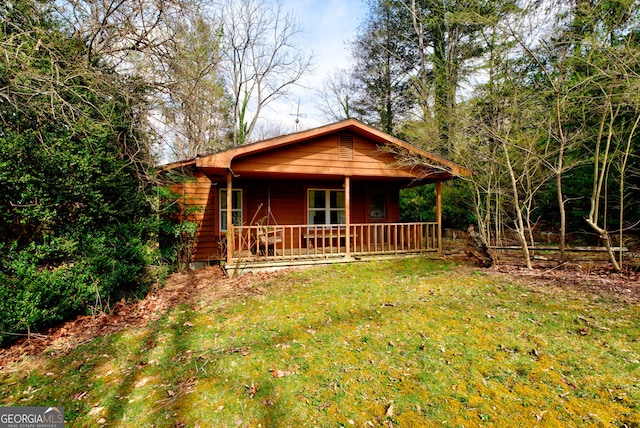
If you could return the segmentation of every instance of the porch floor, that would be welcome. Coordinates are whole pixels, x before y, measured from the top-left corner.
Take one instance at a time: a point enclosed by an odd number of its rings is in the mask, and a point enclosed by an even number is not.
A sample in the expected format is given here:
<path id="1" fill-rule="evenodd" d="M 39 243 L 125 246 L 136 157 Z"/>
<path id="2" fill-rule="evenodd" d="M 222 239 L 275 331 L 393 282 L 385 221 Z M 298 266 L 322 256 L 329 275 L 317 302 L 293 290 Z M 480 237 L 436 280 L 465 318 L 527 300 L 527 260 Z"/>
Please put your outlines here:
<path id="1" fill-rule="evenodd" d="M 249 258 L 237 260 L 230 264 L 225 262 L 222 266 L 224 270 L 230 274 L 239 274 L 243 273 L 273 271 L 281 269 L 294 268 L 299 268 L 332 264 L 394 259 L 410 257 L 427 257 L 439 254 L 436 249 L 427 251 L 378 254 L 352 254 L 349 258 L 344 254 L 328 254 L 320 257 L 308 256 L 293 258 L 289 255 L 280 257 L 269 257 L 269 259 L 263 259 Z"/>
<path id="2" fill-rule="evenodd" d="M 330 249 L 321 247 L 301 248 L 281 248 L 258 251 L 257 253 L 248 250 L 244 250 L 233 259 L 239 261 L 269 261 L 283 259 L 293 260 L 301 258 L 308 259 L 342 258 L 346 257 L 346 246 L 339 247 L 335 246 Z M 379 245 L 372 251 L 363 251 L 351 249 L 350 253 L 352 257 L 383 255 L 400 255 L 410 253 L 416 253 L 437 251 L 437 249 L 426 249 L 401 250 L 388 245 Z"/>

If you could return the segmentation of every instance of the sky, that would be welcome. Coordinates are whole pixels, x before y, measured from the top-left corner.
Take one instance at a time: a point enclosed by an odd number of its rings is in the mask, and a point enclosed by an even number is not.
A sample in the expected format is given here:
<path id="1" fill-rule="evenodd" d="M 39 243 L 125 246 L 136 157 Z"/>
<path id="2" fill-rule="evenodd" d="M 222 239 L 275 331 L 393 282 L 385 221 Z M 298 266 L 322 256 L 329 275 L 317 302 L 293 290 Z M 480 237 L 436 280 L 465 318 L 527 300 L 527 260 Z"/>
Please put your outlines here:
<path id="1" fill-rule="evenodd" d="M 284 132 L 296 132 L 295 123 L 298 99 L 300 103 L 300 121 L 297 131 L 324 125 L 327 121 L 316 107 L 317 100 L 316 90 L 320 88 L 324 79 L 338 68 L 348 68 L 351 61 L 350 43 L 353 39 L 366 14 L 365 0 L 282 0 L 282 5 L 285 10 L 290 12 L 298 19 L 303 31 L 297 41 L 300 48 L 314 54 L 313 69 L 301 82 L 306 88 L 296 87 L 292 89 L 292 95 L 288 101 L 281 100 L 272 104 L 263 114 L 263 119 L 280 123 Z"/>

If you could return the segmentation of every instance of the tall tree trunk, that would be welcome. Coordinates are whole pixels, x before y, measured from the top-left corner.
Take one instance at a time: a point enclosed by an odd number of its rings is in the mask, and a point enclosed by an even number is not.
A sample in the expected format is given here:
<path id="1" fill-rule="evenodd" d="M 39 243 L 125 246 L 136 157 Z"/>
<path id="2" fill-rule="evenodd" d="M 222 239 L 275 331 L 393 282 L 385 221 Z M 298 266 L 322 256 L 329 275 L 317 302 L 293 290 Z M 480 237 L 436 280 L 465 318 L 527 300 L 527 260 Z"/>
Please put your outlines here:
<path id="1" fill-rule="evenodd" d="M 566 214 L 565 205 L 562 187 L 562 180 L 564 157 L 564 152 L 566 144 L 566 141 L 562 125 L 562 120 L 559 96 L 561 95 L 556 90 L 556 119 L 558 126 L 560 144 L 556 168 L 554 172 L 556 181 L 557 192 L 557 196 L 560 218 L 560 238 L 559 247 L 561 260 L 565 260 L 566 256 Z"/>
<path id="2" fill-rule="evenodd" d="M 594 153 L 594 173 L 592 193 L 590 200 L 591 206 L 589 215 L 585 222 L 596 232 L 603 241 L 610 261 L 617 272 L 621 270 L 611 246 L 609 233 L 605 228 L 598 225 L 600 195 L 602 194 L 602 188 L 606 180 L 606 172 L 609 152 L 613 135 L 613 123 L 617 114 L 609 102 L 607 108 L 603 115 L 600 125 Z M 602 140 L 604 136 L 605 125 L 608 126 L 606 144 L 603 152 L 604 156 L 602 160 L 602 167 L 600 170 L 600 159 Z M 606 225 L 606 215 L 603 221 Z M 609 120 L 607 124 L 607 115 Z"/>
<path id="3" fill-rule="evenodd" d="M 448 75 L 447 50 L 446 13 L 444 5 L 432 9 L 431 24 L 431 35 L 433 42 L 433 63 L 434 97 L 435 117 L 438 128 L 440 142 L 446 155 L 450 154 L 451 150 L 449 125 L 451 112 L 449 106 L 449 96 L 450 92 L 449 85 L 454 85 L 458 82 L 451 82 Z"/>
<path id="4" fill-rule="evenodd" d="M 624 241 L 623 239 L 624 219 L 625 197 L 624 193 L 625 187 L 625 174 L 627 167 L 627 165 L 632 148 L 631 144 L 637 128 L 640 122 L 640 116 L 636 110 L 636 119 L 627 140 L 626 147 L 623 156 L 623 160 L 620 169 L 620 178 L 619 193 L 620 201 L 619 224 L 619 245 L 620 249 L 619 254 L 619 262 L 622 266 L 623 257 L 623 253 L 622 249 Z"/>
<path id="5" fill-rule="evenodd" d="M 514 203 L 514 207 L 516 211 L 516 231 L 522 247 L 522 250 L 526 265 L 528 269 L 532 269 L 531 258 L 524 228 L 523 214 L 520 205 L 518 193 L 517 182 L 513 168 L 510 159 L 506 143 L 503 139 L 502 144 L 506 159 L 506 163 L 510 176 L 513 194 Z"/>

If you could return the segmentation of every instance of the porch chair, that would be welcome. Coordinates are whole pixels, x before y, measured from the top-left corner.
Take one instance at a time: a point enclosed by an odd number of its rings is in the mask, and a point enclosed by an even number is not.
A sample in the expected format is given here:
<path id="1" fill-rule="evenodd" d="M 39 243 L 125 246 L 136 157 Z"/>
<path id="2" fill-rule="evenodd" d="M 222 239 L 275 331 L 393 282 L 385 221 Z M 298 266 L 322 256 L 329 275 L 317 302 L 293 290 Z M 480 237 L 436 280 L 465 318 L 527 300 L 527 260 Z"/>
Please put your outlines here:
<path id="1" fill-rule="evenodd" d="M 266 224 L 257 223 L 258 229 L 257 233 L 258 249 L 258 254 L 265 256 L 277 256 L 277 246 L 283 242 L 284 236 L 284 227 L 279 227 L 277 221 L 271 210 L 270 201 L 270 193 L 269 196 L 269 203 L 267 209 Z M 270 226 L 270 219 L 272 219 L 274 224 Z"/>

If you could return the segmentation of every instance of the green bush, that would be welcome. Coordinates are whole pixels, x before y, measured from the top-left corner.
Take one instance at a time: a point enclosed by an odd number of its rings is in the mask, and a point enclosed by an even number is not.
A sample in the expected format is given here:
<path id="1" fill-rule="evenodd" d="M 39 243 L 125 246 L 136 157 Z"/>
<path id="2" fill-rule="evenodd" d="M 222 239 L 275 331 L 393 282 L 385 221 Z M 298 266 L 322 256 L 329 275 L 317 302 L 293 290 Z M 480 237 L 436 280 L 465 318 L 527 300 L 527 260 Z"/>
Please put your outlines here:
<path id="1" fill-rule="evenodd" d="M 152 171 L 149 141 L 143 125 L 148 98 L 147 89 L 135 76 L 120 74 L 98 56 L 91 55 L 83 41 L 71 33 L 57 17 L 53 9 L 33 0 L 20 0 L 0 3 L 0 16 L 4 17 L 0 30 L 3 53 L 0 68 L 0 85 L 5 96 L 0 102 L 0 248 L 0 342 L 6 342 L 12 333 L 40 330 L 78 314 L 108 308 L 117 298 L 145 292 L 152 209 L 148 195 Z M 42 91 L 42 82 L 53 82 L 57 84 Z"/>
<path id="2" fill-rule="evenodd" d="M 442 213 L 443 227 L 450 228 L 466 229 L 468 225 L 476 222 L 472 205 L 473 201 L 468 183 L 460 181 L 443 182 L 441 199 L 442 203 Z M 436 221 L 436 204 L 435 185 L 427 185 L 402 190 L 400 195 L 401 215 L 402 221 Z"/>
<path id="3" fill-rule="evenodd" d="M 155 210 L 158 215 L 153 222 L 152 228 L 156 231 L 156 237 L 158 244 L 156 259 L 157 264 L 170 266 L 174 269 L 185 269 L 191 261 L 191 251 L 194 244 L 198 225 L 196 222 L 187 220 L 184 218 L 202 209 L 198 207 L 185 207 L 182 200 L 182 196 L 173 191 L 170 187 L 159 187 L 155 190 L 157 194 L 157 206 Z M 164 178 L 173 183 L 192 181 L 192 177 L 186 176 L 179 173 L 170 173 Z"/>
<path id="4" fill-rule="evenodd" d="M 0 263 L 0 317 L 0 344 L 8 342 L 18 334 L 40 331 L 82 313 L 90 313 L 97 310 L 108 310 L 114 302 L 124 297 L 139 296 L 146 292 L 147 274 L 146 246 L 135 226 L 127 225 L 96 231 L 83 237 L 82 241 L 62 238 L 51 239 L 40 244 L 32 243 L 19 250 L 15 245 L 6 252 L 4 261 Z"/>
<path id="5" fill-rule="evenodd" d="M 476 224 L 477 221 L 474 214 L 473 201 L 471 190 L 469 183 L 459 180 L 454 180 L 442 184 L 442 209 L 443 227 L 467 230 L 465 229 L 471 224 Z"/>
<path id="6" fill-rule="evenodd" d="M 435 185 L 424 186 L 402 189 L 400 195 L 400 209 L 402 221 L 436 221 L 435 200 Z"/>

